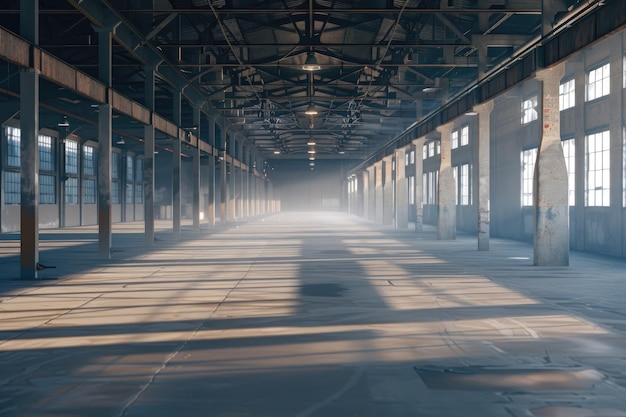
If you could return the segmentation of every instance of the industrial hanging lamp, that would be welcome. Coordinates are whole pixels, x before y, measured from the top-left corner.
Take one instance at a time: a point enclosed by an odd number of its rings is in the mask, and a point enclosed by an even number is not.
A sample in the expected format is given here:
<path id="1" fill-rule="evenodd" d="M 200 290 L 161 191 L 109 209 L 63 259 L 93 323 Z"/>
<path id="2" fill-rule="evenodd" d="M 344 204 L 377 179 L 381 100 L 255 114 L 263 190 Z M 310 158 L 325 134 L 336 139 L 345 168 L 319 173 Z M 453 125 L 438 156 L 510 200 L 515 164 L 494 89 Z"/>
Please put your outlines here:
<path id="1" fill-rule="evenodd" d="M 309 102 L 309 104 L 306 110 L 305 109 L 305 114 L 313 116 L 318 114 L 318 112 L 316 108 L 312 102 Z"/>
<path id="2" fill-rule="evenodd" d="M 307 57 L 304 64 L 302 65 L 302 69 L 306 71 L 316 71 L 321 69 L 321 67 L 318 63 L 315 54 L 316 53 L 312 50 L 311 50 L 307 52 Z"/>

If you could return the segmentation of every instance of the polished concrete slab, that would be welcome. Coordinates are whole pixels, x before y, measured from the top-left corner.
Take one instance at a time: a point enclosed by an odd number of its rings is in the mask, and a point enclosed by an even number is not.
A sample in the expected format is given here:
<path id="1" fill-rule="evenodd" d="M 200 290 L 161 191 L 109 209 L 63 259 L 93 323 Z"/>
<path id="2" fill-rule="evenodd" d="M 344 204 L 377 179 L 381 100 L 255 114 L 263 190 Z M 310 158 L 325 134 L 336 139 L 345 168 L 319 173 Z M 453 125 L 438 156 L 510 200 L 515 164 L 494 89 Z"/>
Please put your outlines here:
<path id="1" fill-rule="evenodd" d="M 572 252 L 570 267 L 532 267 L 532 247 L 524 243 L 492 239 L 490 252 L 477 252 L 475 236 L 459 236 L 455 241 L 438 241 L 433 230 L 417 233 L 378 226 L 341 213 L 285 213 L 195 234 L 186 226 L 181 241 L 174 241 L 167 222 L 158 222 L 157 244 L 151 250 L 144 249 L 141 223 L 115 225 L 111 261 L 97 258 L 97 228 L 84 227 L 42 232 L 41 262 L 57 268 L 43 270 L 39 281 L 17 280 L 19 243 L 15 235 L 0 235 L 0 416 L 151 416 L 274 417 L 543 416 L 547 417 L 626 416 L 626 261 Z"/>

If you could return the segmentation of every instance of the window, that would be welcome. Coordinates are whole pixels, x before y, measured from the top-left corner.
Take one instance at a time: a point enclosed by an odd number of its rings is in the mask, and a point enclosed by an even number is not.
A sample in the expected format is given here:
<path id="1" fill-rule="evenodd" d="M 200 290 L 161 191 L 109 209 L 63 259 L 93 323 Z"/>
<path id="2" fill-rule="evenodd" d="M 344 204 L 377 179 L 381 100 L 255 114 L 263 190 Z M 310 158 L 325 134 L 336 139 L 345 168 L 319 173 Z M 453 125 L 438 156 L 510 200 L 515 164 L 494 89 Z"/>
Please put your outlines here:
<path id="1" fill-rule="evenodd" d="M 96 160 L 95 147 L 87 145 L 83 145 L 83 174 L 86 176 L 96 176 Z"/>
<path id="2" fill-rule="evenodd" d="M 136 160 L 135 169 L 136 172 L 135 177 L 135 204 L 144 204 L 143 197 L 143 159 L 139 158 Z M 356 190 L 356 186 L 359 180 L 355 178 L 355 192 Z"/>
<path id="3" fill-rule="evenodd" d="M 132 182 L 134 178 L 134 163 L 133 158 L 131 155 L 127 155 L 126 158 L 126 181 L 128 182 Z"/>
<path id="4" fill-rule="evenodd" d="M 70 177 L 64 182 L 65 198 L 65 204 L 78 204 L 78 177 Z"/>
<path id="5" fill-rule="evenodd" d="M 4 186 L 5 204 L 10 205 L 20 204 L 21 200 L 21 176 L 19 172 L 7 171 L 4 175 Z"/>
<path id="6" fill-rule="evenodd" d="M 585 191 L 585 202 L 586 206 L 610 206 L 610 134 L 608 130 L 586 136 L 585 161 L 586 182 Z"/>
<path id="7" fill-rule="evenodd" d="M 111 204 L 121 204 L 121 190 L 120 186 L 121 168 L 121 154 L 118 152 L 113 152 L 111 155 Z"/>
<path id="8" fill-rule="evenodd" d="M 405 166 L 408 166 L 409 164 L 409 153 L 405 153 Z"/>
<path id="9" fill-rule="evenodd" d="M 428 155 L 429 157 L 433 157 L 435 154 L 435 143 L 436 142 L 432 141 L 428 144 Z"/>
<path id="10" fill-rule="evenodd" d="M 600 67 L 590 70 L 588 74 L 587 81 L 586 100 L 590 101 L 610 94 L 610 64 L 608 63 Z"/>
<path id="11" fill-rule="evenodd" d="M 40 204 L 56 204 L 56 177 L 52 175 L 40 175 L 39 177 L 40 187 L 39 191 L 40 199 Z"/>
<path id="12" fill-rule="evenodd" d="M 111 182 L 111 204 L 120 204 L 120 183 L 117 181 L 113 181 L 115 182 Z"/>
<path id="13" fill-rule="evenodd" d="M 458 185 L 459 189 L 458 199 L 461 205 L 470 205 L 471 198 L 470 189 L 470 164 L 464 164 L 459 167 L 460 172 Z"/>
<path id="14" fill-rule="evenodd" d="M 117 152 L 113 152 L 111 155 L 111 176 L 112 180 L 119 180 L 121 176 L 120 174 L 120 170 L 121 154 Z"/>
<path id="15" fill-rule="evenodd" d="M 575 142 L 573 138 L 562 141 L 563 150 L 568 176 L 568 201 L 570 206 L 575 206 Z"/>
<path id="16" fill-rule="evenodd" d="M 125 200 L 125 204 L 133 204 L 134 200 L 134 194 L 135 192 L 133 180 L 134 180 L 134 161 L 132 155 L 126 155 L 126 169 Z"/>
<path id="17" fill-rule="evenodd" d="M 469 144 L 469 126 L 463 126 L 461 130 L 460 145 L 461 146 L 465 146 Z"/>
<path id="18" fill-rule="evenodd" d="M 78 174 L 78 144 L 76 141 L 66 140 L 65 143 L 65 174 Z"/>
<path id="19" fill-rule="evenodd" d="M 412 205 L 415 204 L 415 176 L 409 176 L 408 181 L 408 204 Z"/>
<path id="20" fill-rule="evenodd" d="M 429 145 L 425 144 L 423 146 L 423 160 L 427 159 L 428 157 L 428 146 Z"/>
<path id="21" fill-rule="evenodd" d="M 423 201 L 427 204 L 437 204 L 437 195 L 438 175 L 438 171 L 431 171 L 423 174 Z"/>
<path id="22" fill-rule="evenodd" d="M 410 153 L 410 164 L 414 164 L 415 162 L 415 152 L 413 149 Z"/>
<path id="23" fill-rule="evenodd" d="M 39 135 L 38 138 L 39 166 L 40 171 L 55 171 L 55 163 L 53 141 L 53 137 L 44 135 Z"/>
<path id="24" fill-rule="evenodd" d="M 83 180 L 83 204 L 96 204 L 96 179 L 87 178 Z"/>
<path id="25" fill-rule="evenodd" d="M 453 180 L 455 188 L 455 193 L 454 191 L 455 197 L 455 205 L 459 205 L 459 195 L 458 176 L 458 166 L 453 166 Z"/>
<path id="26" fill-rule="evenodd" d="M 522 158 L 521 165 L 522 191 L 521 200 L 522 206 L 533 206 L 533 182 L 535 165 L 537 154 L 537 148 L 522 151 L 521 160 Z"/>
<path id="27" fill-rule="evenodd" d="M 459 134 L 458 130 L 455 130 L 451 132 L 451 148 L 453 149 L 458 148 L 459 144 Z"/>
<path id="28" fill-rule="evenodd" d="M 423 176 L 422 181 L 422 200 L 423 204 L 428 204 L 428 184 L 429 178 L 428 173 L 424 172 L 422 176 Z"/>
<path id="29" fill-rule="evenodd" d="M 559 109 L 562 111 L 571 108 L 575 106 L 575 79 L 571 79 L 560 84 L 559 89 Z"/>
<path id="30" fill-rule="evenodd" d="M 522 102 L 521 111 L 522 115 L 521 116 L 521 124 L 527 124 L 538 119 L 537 106 L 538 103 L 536 95 Z"/>
<path id="31" fill-rule="evenodd" d="M 12 127 L 7 127 L 6 131 L 8 147 L 7 152 L 7 165 L 11 167 L 20 167 L 21 160 L 20 141 L 20 129 Z"/>

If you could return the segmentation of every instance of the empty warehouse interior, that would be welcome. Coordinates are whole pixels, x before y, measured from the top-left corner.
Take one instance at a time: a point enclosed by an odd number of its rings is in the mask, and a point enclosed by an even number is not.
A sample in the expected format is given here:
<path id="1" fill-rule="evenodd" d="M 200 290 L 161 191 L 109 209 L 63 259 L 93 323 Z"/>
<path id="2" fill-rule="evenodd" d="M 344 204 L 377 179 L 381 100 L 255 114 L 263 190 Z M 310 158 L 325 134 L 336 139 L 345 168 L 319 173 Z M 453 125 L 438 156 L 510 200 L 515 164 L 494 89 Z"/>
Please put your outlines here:
<path id="1" fill-rule="evenodd" d="M 588 417 L 626 416 L 626 312 L 623 283 L 626 260 L 626 8 L 624 0 L 130 0 L 0 0 L 0 416 L 243 416 L 308 417 L 499 416 Z"/>

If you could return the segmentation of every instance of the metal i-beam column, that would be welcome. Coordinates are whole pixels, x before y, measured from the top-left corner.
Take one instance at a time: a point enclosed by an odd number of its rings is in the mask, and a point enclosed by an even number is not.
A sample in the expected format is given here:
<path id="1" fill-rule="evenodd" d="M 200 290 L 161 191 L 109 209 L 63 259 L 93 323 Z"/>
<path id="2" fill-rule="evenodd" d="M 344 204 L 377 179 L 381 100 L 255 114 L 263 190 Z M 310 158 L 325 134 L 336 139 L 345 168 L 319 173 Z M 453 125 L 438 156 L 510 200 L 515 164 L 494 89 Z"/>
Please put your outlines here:
<path id="1" fill-rule="evenodd" d="M 193 178 L 192 182 L 193 192 L 192 202 L 193 220 L 193 232 L 200 232 L 200 209 L 201 177 L 200 172 L 201 168 L 200 163 L 200 145 L 199 145 L 201 130 L 201 125 L 200 121 L 201 115 L 200 106 L 194 106 L 193 111 L 193 124 L 196 128 L 196 134 L 198 141 L 196 148 L 192 149 L 193 163 Z"/>
<path id="2" fill-rule="evenodd" d="M 181 238 L 181 144 L 180 137 L 178 136 L 173 139 L 172 153 L 172 210 L 173 232 L 173 237 L 176 241 Z M 180 89 L 173 92 L 173 121 L 180 130 L 181 118 L 181 106 L 182 92 Z"/>
<path id="3" fill-rule="evenodd" d="M 228 206 L 228 221 L 235 221 L 236 215 L 236 168 L 234 162 L 236 152 L 237 142 L 234 135 L 228 137 L 229 143 L 229 147 L 230 153 L 232 157 L 230 166 L 226 165 L 227 167 L 228 198 L 227 200 Z"/>
<path id="4" fill-rule="evenodd" d="M 440 140 L 441 146 L 438 188 L 438 220 L 437 235 L 439 240 L 452 240 L 456 239 L 456 215 L 455 186 L 451 161 L 451 138 L 452 124 L 448 123 L 437 128 L 437 130 L 440 134 Z"/>
<path id="5" fill-rule="evenodd" d="M 152 118 L 155 107 L 155 67 L 144 66 L 145 81 L 144 84 L 145 104 L 151 112 L 151 124 L 144 126 L 144 158 L 143 175 L 144 197 L 144 216 L 145 244 L 148 246 L 154 246 L 155 240 L 155 204 L 154 199 L 155 173 L 155 130 Z"/>
<path id="6" fill-rule="evenodd" d="M 208 193 L 207 212 L 208 228 L 214 228 L 216 223 L 216 212 L 215 208 L 216 198 L 215 182 L 216 170 L 215 155 L 210 155 L 208 162 L 208 174 L 207 182 L 208 180 L 207 189 Z M 214 118 L 210 118 L 208 128 L 208 137 L 209 143 L 213 148 L 215 150 L 219 150 L 216 140 L 215 129 L 216 127 Z"/>
<path id="7" fill-rule="evenodd" d="M 20 72 L 20 124 L 21 204 L 20 237 L 21 241 L 20 256 L 20 278 L 25 279 L 38 279 L 39 253 L 39 158 L 38 149 L 39 111 L 39 75 L 37 71 L 29 69 Z M 39 8 L 37 0 L 23 0 L 19 3 L 21 8 L 20 19 L 22 36 L 37 46 L 39 39 Z"/>
<path id="8" fill-rule="evenodd" d="M 111 163 L 112 141 L 112 112 L 111 97 L 112 75 L 112 39 L 113 27 L 97 28 L 99 39 L 98 51 L 99 65 L 98 71 L 99 79 L 107 86 L 107 102 L 99 106 L 98 115 L 98 152 L 97 156 L 98 164 L 98 216 L 99 238 L 99 253 L 101 258 L 110 260 L 112 252 L 112 216 L 111 193 Z"/>
<path id="9" fill-rule="evenodd" d="M 220 219 L 221 223 L 226 224 L 228 221 L 228 206 L 227 202 L 228 200 L 227 168 L 228 170 L 227 157 L 227 149 L 226 142 L 227 138 L 226 133 L 226 128 L 221 129 L 221 135 L 219 139 L 220 146 L 222 158 L 220 169 Z"/>

